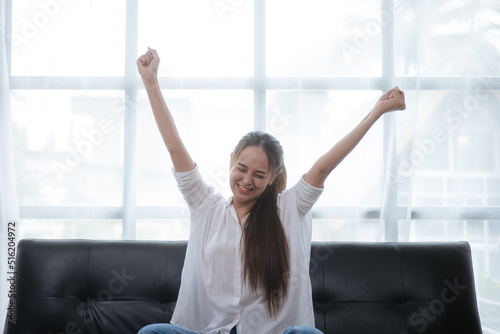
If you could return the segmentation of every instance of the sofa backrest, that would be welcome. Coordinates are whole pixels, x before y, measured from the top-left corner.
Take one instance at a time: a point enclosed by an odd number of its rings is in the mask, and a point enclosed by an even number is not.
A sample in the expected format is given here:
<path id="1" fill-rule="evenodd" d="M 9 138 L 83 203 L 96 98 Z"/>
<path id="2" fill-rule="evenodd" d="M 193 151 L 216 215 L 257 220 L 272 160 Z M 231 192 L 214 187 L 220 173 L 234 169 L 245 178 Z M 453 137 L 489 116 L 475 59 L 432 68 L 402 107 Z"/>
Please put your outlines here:
<path id="1" fill-rule="evenodd" d="M 310 272 L 313 293 L 316 327 L 327 333 L 357 334 L 361 333 L 386 334 L 477 334 L 482 333 L 477 305 L 470 247 L 467 242 L 445 243 L 316 243 L 312 249 Z"/>
<path id="2" fill-rule="evenodd" d="M 169 321 L 175 306 L 187 242 L 109 241 L 75 240 L 44 240 L 24 239 L 18 243 L 15 286 L 15 298 L 8 311 L 5 326 L 5 334 L 34 334 L 135 333 L 145 324 Z M 312 243 L 310 269 L 316 327 L 326 333 L 414 334 L 419 333 L 438 334 L 477 334 L 481 332 L 476 300 L 470 248 L 467 242 L 453 243 L 355 243 L 330 242 L 326 243 Z"/>

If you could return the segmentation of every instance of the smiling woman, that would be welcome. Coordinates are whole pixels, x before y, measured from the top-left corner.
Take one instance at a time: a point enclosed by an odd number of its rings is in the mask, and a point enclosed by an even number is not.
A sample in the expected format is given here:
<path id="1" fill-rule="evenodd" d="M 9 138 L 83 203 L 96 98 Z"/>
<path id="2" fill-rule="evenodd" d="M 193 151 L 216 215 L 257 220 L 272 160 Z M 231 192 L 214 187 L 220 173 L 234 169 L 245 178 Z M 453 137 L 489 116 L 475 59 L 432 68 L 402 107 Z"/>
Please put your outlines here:
<path id="1" fill-rule="evenodd" d="M 193 159 L 183 143 L 172 114 L 163 97 L 158 79 L 160 59 L 156 50 L 149 48 L 147 52 L 138 58 L 137 66 L 147 93 L 157 125 L 174 167 L 174 174 L 191 214 L 191 226 L 187 252 L 178 300 L 170 324 L 154 324 L 142 328 L 139 334 L 160 333 L 225 333 L 246 332 L 277 333 L 319 333 L 314 324 L 312 299 L 309 279 L 302 279 L 293 288 L 293 294 L 289 290 L 290 277 L 308 277 L 311 242 L 312 217 L 310 211 L 322 192 L 324 182 L 330 173 L 355 147 L 378 119 L 385 113 L 406 108 L 404 94 L 397 86 L 383 94 L 369 113 L 356 127 L 316 161 L 296 185 L 286 191 L 286 170 L 284 166 L 283 149 L 278 140 L 271 135 L 260 131 L 250 132 L 241 139 L 231 155 L 230 186 L 233 196 L 227 201 L 203 180 Z M 258 325 L 249 318 L 256 311 L 266 320 Z"/>
<path id="2" fill-rule="evenodd" d="M 319 173 L 306 175 L 313 163 L 358 124 L 382 93 L 397 84 L 404 90 L 409 110 L 384 116 L 374 124 L 361 142 L 324 181 L 325 190 L 311 209 L 312 224 L 301 232 L 317 241 L 468 241 L 471 245 L 484 332 L 495 333 L 500 326 L 500 119 L 500 28 L 498 22 L 500 4 L 497 0 L 432 2 L 405 0 L 304 0 L 242 1 L 86 0 L 0 0 L 0 16 L 1 102 L 0 157 L 7 168 L 0 175 L 1 201 L 8 201 L 9 212 L 18 213 L 17 238 L 72 238 L 182 240 L 189 238 L 191 215 L 187 204 L 178 191 L 176 177 L 171 173 L 172 163 L 155 123 L 146 91 L 137 72 L 136 61 L 148 45 L 155 46 L 164 59 L 158 73 L 161 90 L 173 112 L 186 149 L 194 156 L 201 176 L 228 202 L 232 198 L 230 153 L 244 134 L 259 130 L 278 138 L 284 151 L 289 192 L 304 183 L 319 188 L 329 168 L 318 164 Z M 254 166 L 243 163 L 254 179 L 251 183 L 240 176 L 237 196 L 252 197 L 262 173 L 250 173 Z M 295 252 L 297 239 L 290 243 L 290 257 Z M 5 248 L 0 248 L 0 257 L 5 259 Z"/>

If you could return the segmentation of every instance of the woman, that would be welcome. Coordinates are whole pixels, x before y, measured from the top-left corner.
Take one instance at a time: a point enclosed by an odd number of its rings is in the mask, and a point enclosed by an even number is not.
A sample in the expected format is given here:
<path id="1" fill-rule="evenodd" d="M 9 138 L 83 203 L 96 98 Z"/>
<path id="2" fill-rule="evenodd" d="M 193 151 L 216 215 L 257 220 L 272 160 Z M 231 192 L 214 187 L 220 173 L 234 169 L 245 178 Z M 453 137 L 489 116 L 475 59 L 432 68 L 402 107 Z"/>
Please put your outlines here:
<path id="1" fill-rule="evenodd" d="M 165 333 L 269 333 L 322 333 L 315 328 L 309 274 L 312 221 L 310 210 L 321 194 L 325 180 L 330 173 L 357 144 L 380 116 L 389 111 L 405 109 L 404 93 L 396 87 L 385 93 L 365 118 L 355 128 L 314 163 L 310 170 L 292 187 L 286 191 L 286 172 L 283 160 L 283 149 L 277 140 L 269 134 L 257 131 L 249 133 L 242 138 L 231 155 L 230 166 L 230 185 L 233 196 L 226 200 L 202 180 L 198 168 L 187 151 L 180 137 L 171 114 L 162 96 L 157 77 L 159 58 L 155 50 L 148 48 L 147 52 L 138 59 L 137 66 L 147 92 L 157 125 L 172 159 L 174 174 L 180 190 L 189 206 L 191 217 L 190 233 L 177 304 L 170 324 L 154 324 L 144 327 L 138 334 Z"/>

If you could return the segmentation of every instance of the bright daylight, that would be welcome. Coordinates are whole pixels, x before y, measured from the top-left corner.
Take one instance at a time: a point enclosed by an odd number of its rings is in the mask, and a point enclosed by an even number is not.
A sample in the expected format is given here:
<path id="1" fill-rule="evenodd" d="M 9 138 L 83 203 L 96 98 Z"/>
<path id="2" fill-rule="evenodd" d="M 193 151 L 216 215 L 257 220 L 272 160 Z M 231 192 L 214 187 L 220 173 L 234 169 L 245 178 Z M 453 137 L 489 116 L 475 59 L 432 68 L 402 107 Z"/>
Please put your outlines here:
<path id="1" fill-rule="evenodd" d="M 249 334 L 253 333 L 500 334 L 500 57 L 500 1 L 492 0 L 182 0 L 0 0 L 0 327 L 5 334 L 163 333 Z"/>

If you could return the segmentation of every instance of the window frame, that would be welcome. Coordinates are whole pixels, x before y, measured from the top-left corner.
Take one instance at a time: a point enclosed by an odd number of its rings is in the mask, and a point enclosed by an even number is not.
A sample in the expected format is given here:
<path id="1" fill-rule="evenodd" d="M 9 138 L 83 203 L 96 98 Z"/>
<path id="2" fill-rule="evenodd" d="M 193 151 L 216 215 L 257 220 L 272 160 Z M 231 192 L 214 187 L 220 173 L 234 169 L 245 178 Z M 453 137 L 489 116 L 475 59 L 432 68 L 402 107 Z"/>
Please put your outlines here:
<path id="1" fill-rule="evenodd" d="M 149 207 L 136 205 L 135 154 L 137 113 L 136 96 L 142 85 L 135 66 L 138 46 L 139 10 L 139 0 L 126 0 L 126 12 L 125 71 L 123 77 L 100 78 L 96 77 L 51 77 L 48 81 L 42 76 L 11 76 L 11 59 L 12 39 L 6 40 L 10 90 L 64 89 L 69 90 L 106 90 L 123 91 L 125 97 L 124 150 L 123 173 L 123 205 L 116 207 L 91 207 L 19 206 L 19 219 L 118 219 L 122 221 L 122 239 L 136 240 L 136 221 L 140 219 L 184 219 L 186 214 L 184 207 Z M 388 14 L 381 29 L 382 43 L 382 76 L 361 78 L 331 77 L 266 77 L 266 1 L 254 0 L 254 77 L 218 78 L 159 78 L 162 89 L 213 90 L 221 89 L 250 90 L 254 92 L 254 129 L 266 130 L 266 100 L 268 91 L 277 90 L 376 90 L 384 92 L 395 84 L 405 90 L 457 90 L 470 84 L 479 86 L 486 78 L 493 89 L 500 90 L 500 78 L 477 77 L 473 78 L 439 77 L 396 77 L 394 69 L 394 23 L 393 10 L 393 0 L 381 0 L 381 10 Z M 386 196 L 383 207 L 313 207 L 313 219 L 341 219 L 345 220 L 380 219 L 383 224 L 383 242 L 399 242 L 398 221 L 440 220 L 482 221 L 487 225 L 500 218 L 500 207 L 432 207 L 418 206 L 410 207 L 398 205 L 396 138 L 394 134 L 396 127 L 395 116 L 389 113 L 383 120 L 384 175 Z M 12 36 L 12 0 L 6 0 L 6 18 L 7 36 Z M 498 302 L 478 297 L 478 301 L 499 306 Z"/>
<path id="2" fill-rule="evenodd" d="M 184 218 L 183 209 L 178 207 L 142 207 L 135 204 L 135 183 L 134 170 L 137 116 L 135 97 L 142 84 L 136 70 L 136 58 L 138 39 L 139 17 L 139 0 L 126 0 L 125 76 L 121 77 L 102 78 L 96 77 L 52 77 L 48 82 L 45 77 L 31 76 L 11 76 L 11 52 L 7 54 L 11 90 L 63 89 L 70 90 L 106 90 L 123 91 L 125 95 L 124 154 L 123 169 L 123 207 L 67 207 L 45 206 L 20 206 L 20 219 L 123 219 L 123 239 L 135 239 L 136 219 L 159 219 L 163 218 L 176 219 Z M 266 93 L 271 90 L 375 90 L 386 91 L 396 83 L 402 88 L 408 90 L 419 90 L 453 90 L 465 86 L 465 79 L 470 84 L 470 78 L 430 78 L 396 77 L 394 71 L 394 29 L 393 10 L 393 0 L 381 0 L 382 9 L 388 15 L 382 28 L 382 76 L 365 78 L 327 77 L 266 77 L 266 8 L 265 1 L 254 1 L 254 77 L 220 78 L 159 78 L 162 89 L 219 89 L 252 90 L 254 94 L 254 130 L 266 130 Z M 500 207 L 398 207 L 397 198 L 395 139 L 395 117 L 391 113 L 383 119 L 384 172 L 386 199 L 383 207 L 313 207 L 313 219 L 382 219 L 384 223 L 384 241 L 398 241 L 398 220 L 455 219 L 480 220 L 490 220 L 500 217 Z M 7 0 L 7 20 L 8 36 L 12 31 L 12 0 Z M 500 78 L 487 78 L 495 88 L 500 88 Z M 478 77 L 473 80 L 479 84 L 486 77 Z M 7 49 L 11 51 L 11 39 L 7 43 Z"/>

